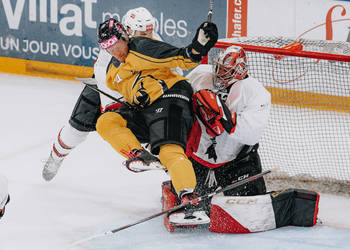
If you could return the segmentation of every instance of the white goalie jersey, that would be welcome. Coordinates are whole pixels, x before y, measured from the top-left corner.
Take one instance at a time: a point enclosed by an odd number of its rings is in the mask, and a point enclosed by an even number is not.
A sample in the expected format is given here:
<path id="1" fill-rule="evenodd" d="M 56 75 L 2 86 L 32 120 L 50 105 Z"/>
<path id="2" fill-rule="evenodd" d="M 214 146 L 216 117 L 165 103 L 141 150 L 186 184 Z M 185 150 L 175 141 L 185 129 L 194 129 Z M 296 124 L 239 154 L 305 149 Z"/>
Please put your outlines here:
<path id="1" fill-rule="evenodd" d="M 214 88 L 213 83 L 212 65 L 203 64 L 197 67 L 186 76 L 195 91 L 202 89 L 211 89 L 223 100 L 231 112 L 236 112 L 236 127 L 233 133 L 229 134 L 225 131 L 220 135 L 215 138 L 215 152 L 217 157 L 214 158 L 209 156 L 208 151 L 209 147 L 213 144 L 213 140 L 207 132 L 203 123 L 197 119 L 200 126 L 200 131 L 191 131 L 201 138 L 197 141 L 198 145 L 195 146 L 193 152 L 190 152 L 192 158 L 202 164 L 212 168 L 218 167 L 235 159 L 238 154 L 244 145 L 254 145 L 259 142 L 268 121 L 271 103 L 271 95 L 258 80 L 250 76 L 231 85 L 228 89 L 218 90 Z"/>

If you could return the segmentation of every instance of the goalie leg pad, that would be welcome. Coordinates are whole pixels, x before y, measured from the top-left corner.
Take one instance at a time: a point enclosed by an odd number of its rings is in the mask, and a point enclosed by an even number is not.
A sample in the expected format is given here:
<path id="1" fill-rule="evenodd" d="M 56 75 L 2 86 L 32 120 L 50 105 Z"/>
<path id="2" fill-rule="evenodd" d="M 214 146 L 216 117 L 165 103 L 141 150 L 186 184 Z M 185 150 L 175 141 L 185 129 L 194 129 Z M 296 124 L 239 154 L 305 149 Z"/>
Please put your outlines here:
<path id="1" fill-rule="evenodd" d="M 270 194 L 272 198 L 272 202 L 274 209 L 276 221 L 276 226 L 281 227 L 289 225 L 298 226 L 302 226 L 307 227 L 315 225 L 318 213 L 319 195 L 317 192 L 300 189 L 289 189 L 273 192 Z"/>
<path id="2" fill-rule="evenodd" d="M 172 191 L 171 182 L 172 181 L 166 181 L 162 183 L 162 196 L 161 200 L 162 204 L 162 211 L 167 210 L 172 208 L 178 204 L 178 197 L 175 193 L 175 191 Z M 163 218 L 164 225 L 166 229 L 170 232 L 174 232 L 174 225 L 173 225 L 169 222 L 169 218 L 167 214 L 165 214 Z"/>
<path id="3" fill-rule="evenodd" d="M 211 203 L 211 220 L 209 229 L 211 232 L 224 233 L 249 233 L 269 230 L 285 226 L 311 226 L 315 225 L 318 211 L 319 194 L 313 191 L 298 189 L 287 189 L 278 191 L 263 195 L 249 196 L 214 196 Z"/>
<path id="4" fill-rule="evenodd" d="M 85 86 L 78 99 L 71 115 L 69 122 L 71 126 L 80 131 L 90 132 L 96 130 L 96 123 L 98 118 L 101 114 L 101 110 L 100 105 L 101 104 L 100 99 L 99 93 L 95 91 L 90 89 L 89 87 Z"/>
<path id="5" fill-rule="evenodd" d="M 209 229 L 211 232 L 224 233 L 249 233 L 270 230 L 276 228 L 273 208 L 270 195 L 266 194 L 267 195 L 247 196 L 214 196 L 211 203 L 211 219 Z"/>

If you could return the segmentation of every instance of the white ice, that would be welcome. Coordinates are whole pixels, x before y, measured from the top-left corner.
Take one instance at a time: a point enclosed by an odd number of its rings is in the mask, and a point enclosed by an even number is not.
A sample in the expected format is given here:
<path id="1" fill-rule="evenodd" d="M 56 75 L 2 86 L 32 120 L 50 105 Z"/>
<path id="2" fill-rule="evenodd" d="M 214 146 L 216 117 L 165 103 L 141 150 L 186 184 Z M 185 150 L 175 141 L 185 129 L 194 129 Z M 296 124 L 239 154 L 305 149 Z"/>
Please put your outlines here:
<path id="1" fill-rule="evenodd" d="M 128 171 L 122 165 L 123 159 L 105 142 L 95 132 L 90 134 L 88 138 L 68 156 L 55 179 L 46 183 L 41 176 L 43 162 L 49 154 L 52 142 L 61 126 L 68 121 L 70 114 L 83 86 L 76 82 L 35 77 L 0 74 L 0 172 L 8 178 L 11 201 L 8 205 L 5 216 L 0 221 L 0 250 L 65 250 L 72 242 L 131 223 L 160 211 L 161 182 L 169 178 L 164 172 L 156 171 L 136 174 Z M 319 216 L 331 224 L 338 225 L 333 227 L 319 226 L 308 228 L 288 227 L 260 233 L 237 235 L 209 233 L 208 229 L 179 231 L 171 234 L 165 230 L 160 217 L 124 230 L 117 233 L 87 242 L 72 249 L 129 249 L 172 250 L 191 249 L 195 250 L 232 249 L 294 249 L 322 250 L 331 249 L 350 249 L 350 230 L 338 228 L 343 227 L 350 228 L 350 200 L 345 198 L 321 194 Z"/>

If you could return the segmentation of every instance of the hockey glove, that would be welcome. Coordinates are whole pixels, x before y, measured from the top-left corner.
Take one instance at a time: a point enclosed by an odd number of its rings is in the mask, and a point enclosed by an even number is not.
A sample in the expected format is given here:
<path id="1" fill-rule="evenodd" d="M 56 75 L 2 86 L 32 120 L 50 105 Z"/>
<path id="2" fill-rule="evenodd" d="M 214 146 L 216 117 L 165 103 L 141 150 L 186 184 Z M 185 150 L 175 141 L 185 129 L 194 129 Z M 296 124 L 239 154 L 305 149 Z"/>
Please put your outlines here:
<path id="1" fill-rule="evenodd" d="M 195 113 L 201 122 L 205 125 L 207 133 L 212 137 L 215 137 L 223 133 L 224 129 L 230 134 L 234 132 L 236 125 L 236 113 L 232 114 L 224 102 L 211 90 L 204 89 L 194 93 L 193 98 L 193 108 Z"/>
<path id="2" fill-rule="evenodd" d="M 198 52 L 199 52 L 201 56 L 206 56 L 209 50 L 214 46 L 218 39 L 218 32 L 217 27 L 214 23 L 208 22 L 203 22 L 197 30 L 196 34 L 192 41 L 192 48 Z"/>

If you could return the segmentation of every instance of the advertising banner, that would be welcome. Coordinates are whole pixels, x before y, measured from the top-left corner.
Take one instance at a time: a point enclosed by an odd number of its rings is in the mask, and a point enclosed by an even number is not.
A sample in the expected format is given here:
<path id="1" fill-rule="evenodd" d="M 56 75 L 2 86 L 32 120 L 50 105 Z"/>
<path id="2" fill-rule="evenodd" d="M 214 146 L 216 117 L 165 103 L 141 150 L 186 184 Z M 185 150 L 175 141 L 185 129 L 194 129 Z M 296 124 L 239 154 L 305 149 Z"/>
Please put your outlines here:
<path id="1" fill-rule="evenodd" d="M 148 9 L 156 19 L 156 31 L 165 41 L 176 46 L 185 46 L 190 43 L 198 26 L 207 19 L 209 1 L 197 0 L 190 1 L 186 0 L 168 1 L 161 0 L 155 1 L 104 0 L 19 0 L 15 1 L 9 0 L 0 0 L 0 57 L 6 57 L 74 65 L 92 66 L 98 54 L 99 49 L 96 36 L 97 28 L 100 23 L 109 18 L 114 17 L 120 20 L 129 9 L 142 6 Z M 221 38 L 225 36 L 226 16 L 220 13 L 226 13 L 226 0 L 215 1 L 213 21 L 218 25 Z"/>
<path id="2" fill-rule="evenodd" d="M 350 34 L 350 1 L 339 1 L 319 0 L 318 2 L 308 0 L 310 1 L 298 1 L 296 6 L 299 11 L 296 12 L 296 35 L 299 37 L 324 40 L 350 41 L 349 33 Z M 306 15 L 306 13 L 310 13 L 314 12 L 318 15 Z"/>
<path id="3" fill-rule="evenodd" d="M 45 71 L 49 76 L 62 75 L 68 75 L 87 76 L 91 75 L 91 69 L 99 51 L 96 35 L 98 24 L 111 17 L 115 17 L 120 20 L 129 9 L 143 6 L 149 10 L 156 19 L 156 31 L 164 41 L 178 47 L 187 46 L 192 40 L 198 26 L 207 19 L 209 0 L 152 0 L 146 1 L 134 0 L 0 0 L 0 71 L 13 73 L 28 74 L 38 74 Z M 219 32 L 219 38 L 247 36 L 281 36 L 295 38 L 301 37 L 315 39 L 329 40 L 350 41 L 350 1 L 336 0 L 214 0 L 213 21 L 217 24 Z"/>
<path id="4" fill-rule="evenodd" d="M 349 41 L 350 25 L 350 1 L 329 0 L 248 0 L 247 29 L 247 36 L 280 36 L 294 38 L 305 38 L 323 40 Z"/>
<path id="5" fill-rule="evenodd" d="M 247 10 L 248 0 L 228 0 L 227 5 L 227 33 L 226 37 L 231 38 L 239 37 L 243 37 L 247 36 Z"/>

